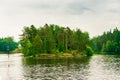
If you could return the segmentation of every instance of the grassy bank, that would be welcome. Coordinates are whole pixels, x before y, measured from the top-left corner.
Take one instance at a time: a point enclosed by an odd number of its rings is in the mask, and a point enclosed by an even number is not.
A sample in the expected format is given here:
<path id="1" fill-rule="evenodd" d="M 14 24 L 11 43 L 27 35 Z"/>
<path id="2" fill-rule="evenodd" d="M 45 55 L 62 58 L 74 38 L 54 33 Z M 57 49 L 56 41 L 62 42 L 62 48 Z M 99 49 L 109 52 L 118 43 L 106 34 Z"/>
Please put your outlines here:
<path id="1" fill-rule="evenodd" d="M 28 55 L 24 54 L 26 57 L 30 57 L 28 56 L 33 57 L 47 58 L 60 57 L 66 57 L 64 58 L 69 57 L 77 57 L 88 56 L 92 56 L 93 54 L 93 49 L 92 51 L 91 47 L 87 46 L 86 48 L 87 49 L 81 52 L 77 50 L 67 50 L 66 52 L 62 52 L 48 53 L 44 53 L 34 54 L 36 53 L 32 54 L 26 54 Z"/>
<path id="2" fill-rule="evenodd" d="M 64 58 L 71 57 L 75 57 L 71 54 L 67 53 L 64 53 L 60 54 L 62 53 L 54 54 L 48 54 L 42 53 L 44 54 L 40 54 L 40 55 L 36 57 L 45 58 L 54 58 L 59 57 L 61 58 L 66 57 Z"/>
<path id="3" fill-rule="evenodd" d="M 80 57 L 86 56 L 85 53 L 81 52 L 82 53 L 67 53 L 62 52 L 58 53 L 54 53 L 52 54 L 44 53 L 36 55 L 36 57 L 45 58 L 67 58 Z"/>

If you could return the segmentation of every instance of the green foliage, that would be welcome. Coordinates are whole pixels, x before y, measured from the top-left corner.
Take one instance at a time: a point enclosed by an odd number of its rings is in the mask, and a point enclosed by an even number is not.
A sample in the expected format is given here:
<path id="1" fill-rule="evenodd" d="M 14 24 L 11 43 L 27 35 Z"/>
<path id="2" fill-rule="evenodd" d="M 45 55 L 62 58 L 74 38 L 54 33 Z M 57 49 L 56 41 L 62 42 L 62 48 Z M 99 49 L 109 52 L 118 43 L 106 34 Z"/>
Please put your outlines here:
<path id="1" fill-rule="evenodd" d="M 9 47 L 9 51 L 13 51 L 14 50 L 18 47 L 18 43 L 14 41 L 12 37 L 8 37 L 4 38 L 0 38 L 0 51 L 2 51 L 6 52 Z"/>
<path id="2" fill-rule="evenodd" d="M 67 27 L 67 28 L 52 24 L 52 25 L 45 24 L 43 27 L 39 27 L 38 29 L 33 26 L 35 25 L 33 25 L 29 27 L 24 27 L 23 34 L 21 36 L 21 42 L 23 53 L 23 54 L 31 56 L 35 56 L 36 54 L 49 53 L 49 54 L 61 52 L 65 52 L 71 50 L 76 50 L 82 52 L 86 49 L 85 45 L 89 45 L 90 41 L 89 38 L 89 34 L 87 32 L 83 32 L 79 29 L 75 30 L 71 30 L 71 29 Z"/>
<path id="3" fill-rule="evenodd" d="M 32 45 L 30 41 L 26 39 L 27 40 L 22 41 L 22 45 L 21 43 L 22 47 L 22 52 L 25 56 L 29 56 L 27 55 L 31 56 L 32 55 L 31 48 L 32 50 Z"/>
<path id="4" fill-rule="evenodd" d="M 102 47 L 102 52 L 105 52 L 106 50 L 106 45 L 104 43 Z"/>
<path id="5" fill-rule="evenodd" d="M 117 43 L 114 41 L 109 41 L 109 39 L 106 43 L 106 51 L 109 52 L 116 52 Z"/>
<path id="6" fill-rule="evenodd" d="M 93 51 L 91 47 L 90 46 L 86 46 L 86 50 L 85 51 L 87 56 L 92 56 L 94 52 Z"/>
<path id="7" fill-rule="evenodd" d="M 109 53 L 107 54 L 113 53 L 120 54 L 120 32 L 117 28 L 113 30 L 113 33 L 111 30 L 107 32 L 104 32 L 104 34 L 100 36 L 96 37 L 91 40 L 91 45 L 94 50 L 94 51 L 99 52 L 103 51 L 101 52 L 105 53 Z"/>
<path id="8" fill-rule="evenodd" d="M 37 34 L 33 40 L 33 54 L 37 54 L 42 52 L 42 41 L 39 35 L 38 36 Z"/>

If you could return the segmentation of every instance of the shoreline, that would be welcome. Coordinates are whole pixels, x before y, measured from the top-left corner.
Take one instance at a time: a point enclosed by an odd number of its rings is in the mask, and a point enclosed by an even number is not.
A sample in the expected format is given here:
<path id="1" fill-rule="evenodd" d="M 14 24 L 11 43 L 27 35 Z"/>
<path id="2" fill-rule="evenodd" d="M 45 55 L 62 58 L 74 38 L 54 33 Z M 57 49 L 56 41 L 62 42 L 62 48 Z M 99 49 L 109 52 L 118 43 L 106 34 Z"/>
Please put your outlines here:
<path id="1" fill-rule="evenodd" d="M 86 55 L 78 54 L 74 55 L 70 53 L 64 53 L 60 54 L 62 53 L 55 54 L 51 54 L 44 53 L 40 54 L 35 56 L 36 57 L 32 56 L 24 56 L 22 53 L 20 56 L 28 58 L 26 57 L 30 58 L 28 57 L 35 58 L 45 59 L 49 59 L 62 58 L 77 58 L 86 57 Z"/>

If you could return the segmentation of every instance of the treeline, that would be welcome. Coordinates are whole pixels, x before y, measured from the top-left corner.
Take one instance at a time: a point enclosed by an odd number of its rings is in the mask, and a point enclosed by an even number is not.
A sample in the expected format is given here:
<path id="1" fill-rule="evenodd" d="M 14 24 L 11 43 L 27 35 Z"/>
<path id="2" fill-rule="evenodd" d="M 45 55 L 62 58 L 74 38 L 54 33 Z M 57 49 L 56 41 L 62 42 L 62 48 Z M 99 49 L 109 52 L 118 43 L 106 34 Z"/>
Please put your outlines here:
<path id="1" fill-rule="evenodd" d="M 75 30 L 72 30 L 68 27 L 64 28 L 66 27 L 64 27 L 52 24 L 50 25 L 46 24 L 42 27 L 37 28 L 33 25 L 32 25 L 29 27 L 24 27 L 23 32 L 22 36 L 21 34 L 21 39 L 22 51 L 25 56 L 34 56 L 41 53 L 49 53 L 47 54 L 53 53 L 57 53 L 70 51 L 75 50 L 79 52 L 82 52 L 86 50 L 87 53 L 90 54 L 89 52 L 91 48 L 88 46 L 87 47 L 86 49 L 86 45 L 88 45 L 90 44 L 89 35 L 87 32 L 83 32 L 79 29 Z"/>
<path id="2" fill-rule="evenodd" d="M 97 52 L 101 53 L 102 51 L 102 53 L 113 54 L 120 54 L 120 32 L 116 27 L 112 32 L 111 30 L 107 32 L 104 32 L 101 36 L 95 37 L 92 39 L 91 44 L 92 47 L 95 52 Z"/>
<path id="3" fill-rule="evenodd" d="M 14 50 L 18 47 L 18 43 L 14 41 L 15 40 L 11 37 L 8 37 L 4 38 L 0 38 L 0 50 L 1 52 L 5 52 L 9 50 L 9 51 L 13 51 Z"/>

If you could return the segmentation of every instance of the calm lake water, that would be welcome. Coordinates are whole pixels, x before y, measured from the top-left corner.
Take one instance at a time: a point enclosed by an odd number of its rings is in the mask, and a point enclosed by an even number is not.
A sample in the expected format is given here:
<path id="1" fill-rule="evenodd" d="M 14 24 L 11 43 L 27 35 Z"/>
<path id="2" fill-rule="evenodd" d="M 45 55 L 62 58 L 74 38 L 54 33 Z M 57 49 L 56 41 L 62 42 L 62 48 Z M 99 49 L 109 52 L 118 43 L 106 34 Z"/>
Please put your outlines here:
<path id="1" fill-rule="evenodd" d="M 19 55 L 21 54 L 11 54 L 9 57 L 5 54 L 0 54 L 0 80 L 120 80 L 120 56 L 112 55 L 98 55 L 90 57 L 79 58 L 75 58 L 53 59 L 48 59 L 30 58 L 23 58 Z"/>

